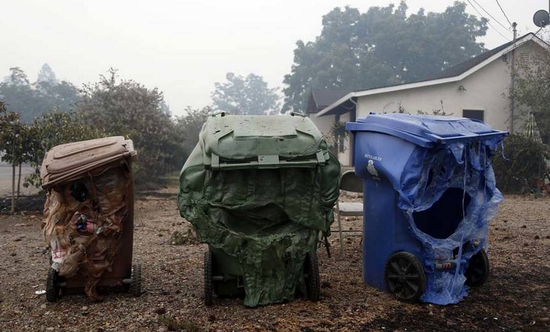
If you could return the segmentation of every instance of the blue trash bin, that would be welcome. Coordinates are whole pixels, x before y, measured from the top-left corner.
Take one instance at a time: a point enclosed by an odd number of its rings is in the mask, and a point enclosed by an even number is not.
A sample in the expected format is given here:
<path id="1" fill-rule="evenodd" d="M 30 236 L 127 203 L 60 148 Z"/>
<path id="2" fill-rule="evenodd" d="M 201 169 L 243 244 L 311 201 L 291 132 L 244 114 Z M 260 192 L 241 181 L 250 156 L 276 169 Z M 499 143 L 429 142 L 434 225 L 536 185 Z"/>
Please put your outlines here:
<path id="1" fill-rule="evenodd" d="M 443 305 L 457 302 L 465 296 L 469 287 L 482 285 L 488 277 L 489 265 L 486 253 L 486 241 L 488 230 L 488 223 L 495 215 L 502 196 L 496 187 L 490 158 L 508 132 L 494 130 L 481 121 L 462 118 L 393 114 L 371 115 L 346 124 L 346 129 L 353 133 L 354 145 L 353 156 L 356 174 L 364 180 L 363 278 L 366 283 L 379 289 L 393 293 L 399 300 L 410 302 L 419 300 Z"/>

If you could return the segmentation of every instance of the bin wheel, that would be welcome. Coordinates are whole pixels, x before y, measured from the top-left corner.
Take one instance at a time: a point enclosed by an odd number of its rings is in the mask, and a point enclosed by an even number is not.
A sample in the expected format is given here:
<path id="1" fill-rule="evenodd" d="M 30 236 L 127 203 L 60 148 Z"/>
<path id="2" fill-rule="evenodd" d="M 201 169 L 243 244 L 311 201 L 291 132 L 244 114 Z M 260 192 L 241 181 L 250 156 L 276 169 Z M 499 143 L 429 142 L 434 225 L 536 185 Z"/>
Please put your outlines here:
<path id="1" fill-rule="evenodd" d="M 60 293 L 60 289 L 58 285 L 58 281 L 59 277 L 58 272 L 54 269 L 50 267 L 48 272 L 46 284 L 46 298 L 48 302 L 56 302 L 59 298 Z"/>
<path id="2" fill-rule="evenodd" d="M 320 282 L 318 261 L 316 251 L 312 251 L 308 253 L 307 252 L 304 264 L 305 281 L 306 285 L 307 297 L 310 301 L 317 302 L 320 298 Z"/>
<path id="3" fill-rule="evenodd" d="M 134 264 L 132 267 L 132 271 L 131 278 L 132 280 L 130 286 L 130 294 L 135 297 L 139 297 L 142 293 L 142 269 L 140 264 Z"/>
<path id="4" fill-rule="evenodd" d="M 212 306 L 213 302 L 213 277 L 212 279 L 213 261 L 212 253 L 209 249 L 204 256 L 204 302 L 206 306 Z"/>
<path id="5" fill-rule="evenodd" d="M 386 264 L 385 271 L 385 279 L 388 290 L 395 295 L 398 300 L 411 303 L 419 300 L 426 290 L 426 276 L 423 268 L 420 262 L 416 256 L 410 253 L 402 251 L 404 252 L 398 252 L 391 255 Z"/>
<path id="6" fill-rule="evenodd" d="M 482 249 L 470 258 L 468 266 L 465 273 L 466 279 L 466 285 L 473 287 L 478 287 L 483 285 L 487 281 L 489 273 L 489 260 L 487 255 L 485 251 Z"/>

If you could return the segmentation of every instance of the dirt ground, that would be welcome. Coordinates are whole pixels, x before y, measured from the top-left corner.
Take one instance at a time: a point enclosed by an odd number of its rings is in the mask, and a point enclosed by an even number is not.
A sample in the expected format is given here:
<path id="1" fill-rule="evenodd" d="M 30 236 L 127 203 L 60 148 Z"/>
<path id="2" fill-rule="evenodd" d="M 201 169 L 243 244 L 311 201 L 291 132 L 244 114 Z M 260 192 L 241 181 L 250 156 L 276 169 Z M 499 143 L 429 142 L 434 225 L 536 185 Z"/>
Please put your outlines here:
<path id="1" fill-rule="evenodd" d="M 216 300 L 213 307 L 205 307 L 202 300 L 203 286 L 203 255 L 207 246 L 200 244 L 174 246 L 169 244 L 170 235 L 175 231 L 186 230 L 190 225 L 179 216 L 175 200 L 176 188 L 171 188 L 138 197 L 136 204 L 136 222 L 134 246 L 134 261 L 143 264 L 145 293 L 138 299 L 126 294 L 109 294 L 101 303 L 92 303 L 83 295 L 65 296 L 56 304 L 47 303 L 44 295 L 35 295 L 35 291 L 44 289 L 48 263 L 40 230 L 41 214 L 30 214 L 11 216 L 0 214 L 0 331 L 166 331 L 170 328 L 186 331 L 471 331 L 550 331 L 550 198 L 518 197 L 507 197 L 490 228 L 490 246 L 491 277 L 483 287 L 473 290 L 460 304 L 447 306 L 400 303 L 387 294 L 367 286 L 362 281 L 362 259 L 360 238 L 349 233 L 345 241 L 345 257 L 339 257 L 336 233 L 331 237 L 333 256 L 329 259 L 323 247 L 319 252 L 322 287 L 321 302 L 314 303 L 304 300 L 250 309 L 243 306 L 241 300 Z M 360 229 L 361 220 L 347 220 L 344 229 Z"/>

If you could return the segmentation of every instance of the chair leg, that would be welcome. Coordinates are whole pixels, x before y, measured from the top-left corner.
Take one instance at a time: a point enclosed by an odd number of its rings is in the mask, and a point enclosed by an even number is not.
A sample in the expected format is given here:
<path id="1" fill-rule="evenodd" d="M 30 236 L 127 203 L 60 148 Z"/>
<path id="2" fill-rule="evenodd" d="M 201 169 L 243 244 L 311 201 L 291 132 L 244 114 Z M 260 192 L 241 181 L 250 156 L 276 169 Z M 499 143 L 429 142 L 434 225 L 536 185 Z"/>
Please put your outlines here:
<path id="1" fill-rule="evenodd" d="M 322 232 L 319 233 L 317 248 L 320 248 L 322 245 L 325 246 L 327 253 L 328 258 L 331 258 L 330 245 L 329 241 L 328 240 L 327 232 L 322 231 Z"/>
<path id="2" fill-rule="evenodd" d="M 343 243 L 343 238 L 341 222 L 341 218 L 340 213 L 339 204 L 337 201 L 337 205 L 338 217 L 337 219 L 338 223 L 338 228 L 340 240 L 340 254 L 343 258 L 344 254 Z"/>
<path id="3" fill-rule="evenodd" d="M 330 247 L 330 243 L 329 243 L 327 234 L 324 232 L 323 231 L 324 243 L 324 244 L 326 248 L 328 258 L 331 258 Z"/>

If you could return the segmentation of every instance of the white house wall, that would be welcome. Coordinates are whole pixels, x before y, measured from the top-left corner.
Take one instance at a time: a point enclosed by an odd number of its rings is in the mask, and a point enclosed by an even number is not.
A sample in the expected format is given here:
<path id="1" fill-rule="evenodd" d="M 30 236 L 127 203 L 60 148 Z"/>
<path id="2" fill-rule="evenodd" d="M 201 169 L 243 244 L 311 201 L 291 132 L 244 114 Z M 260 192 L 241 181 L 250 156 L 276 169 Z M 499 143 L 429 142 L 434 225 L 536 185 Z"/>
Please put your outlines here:
<path id="1" fill-rule="evenodd" d="M 384 113 L 393 113 L 401 111 L 415 115 L 421 113 L 432 115 L 436 110 L 444 111 L 446 115 L 463 117 L 463 110 L 483 110 L 485 122 L 495 129 L 510 131 L 511 116 L 510 101 L 508 94 L 511 82 L 510 61 L 510 53 L 486 65 L 486 66 L 461 81 L 384 93 L 359 97 L 357 101 L 357 117 L 365 117 L 369 112 Z M 542 47 L 534 42 L 529 42 L 515 49 L 517 65 L 536 62 L 540 57 L 548 54 Z M 330 126 L 335 120 L 335 115 L 316 117 L 312 113 L 311 117 L 314 122 L 325 135 L 330 134 Z M 343 166 L 350 166 L 351 159 L 350 139 L 347 139 L 345 152 L 339 154 L 339 160 Z M 521 130 L 521 122 L 516 119 L 514 126 L 516 131 Z M 349 121 L 349 113 L 340 116 L 341 121 Z"/>
<path id="2" fill-rule="evenodd" d="M 447 115 L 463 117 L 463 109 L 484 111 L 484 121 L 494 128 L 502 130 L 509 130 L 510 104 L 509 99 L 503 94 L 508 91 L 511 80 L 508 63 L 500 59 L 489 64 L 485 67 L 466 78 L 462 81 L 380 94 L 362 97 L 358 99 L 358 116 L 366 116 L 369 112 L 384 113 L 392 113 L 402 111 L 411 114 L 417 114 L 421 112 L 431 115 L 438 110 L 442 110 Z"/>
<path id="3" fill-rule="evenodd" d="M 314 112 L 313 114 L 309 114 L 309 117 L 321 132 L 327 141 L 330 139 L 329 135 L 330 137 L 331 126 L 335 121 L 335 115 L 329 115 L 320 117 L 316 117 Z"/>
<path id="4" fill-rule="evenodd" d="M 510 100 L 508 96 L 511 82 L 510 61 L 510 53 L 494 61 L 461 81 L 412 89 L 397 91 L 362 97 L 358 99 L 357 117 L 366 116 L 369 112 L 386 113 L 399 112 L 400 108 L 405 112 L 411 114 L 419 114 L 419 111 L 432 115 L 434 111 L 443 109 L 446 115 L 463 117 L 463 110 L 484 110 L 484 121 L 494 128 L 500 130 L 510 130 L 511 118 Z M 548 54 L 543 48 L 534 42 L 529 42 L 516 49 L 516 60 L 517 66 L 527 61 L 529 66 L 542 55 Z M 521 129 L 517 118 L 514 126 L 516 131 Z"/>

